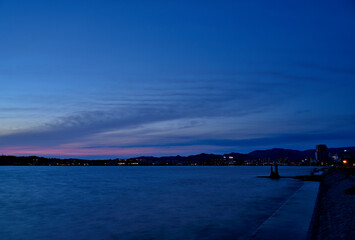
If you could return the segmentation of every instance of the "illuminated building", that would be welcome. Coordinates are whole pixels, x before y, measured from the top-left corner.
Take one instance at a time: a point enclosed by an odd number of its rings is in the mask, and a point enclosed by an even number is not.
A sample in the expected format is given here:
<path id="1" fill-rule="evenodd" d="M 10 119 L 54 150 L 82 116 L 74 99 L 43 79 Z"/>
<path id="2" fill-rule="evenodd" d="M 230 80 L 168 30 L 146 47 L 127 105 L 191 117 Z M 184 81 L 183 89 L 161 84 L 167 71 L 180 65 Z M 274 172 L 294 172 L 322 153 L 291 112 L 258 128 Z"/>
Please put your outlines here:
<path id="1" fill-rule="evenodd" d="M 342 160 L 343 166 L 348 167 L 355 167 L 355 151 L 351 150 L 350 151 L 348 150 L 343 150 L 345 151 L 341 154 L 341 158 Z"/>

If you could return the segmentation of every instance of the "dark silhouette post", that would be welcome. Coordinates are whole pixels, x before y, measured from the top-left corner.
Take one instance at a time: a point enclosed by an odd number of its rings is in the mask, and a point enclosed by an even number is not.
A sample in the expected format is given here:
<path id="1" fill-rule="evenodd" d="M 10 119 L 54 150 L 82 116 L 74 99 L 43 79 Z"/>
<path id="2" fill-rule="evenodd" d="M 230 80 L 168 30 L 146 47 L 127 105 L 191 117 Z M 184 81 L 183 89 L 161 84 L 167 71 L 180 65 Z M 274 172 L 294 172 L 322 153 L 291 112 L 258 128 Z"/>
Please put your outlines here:
<path id="1" fill-rule="evenodd" d="M 271 166 L 271 169 L 270 178 L 275 179 L 279 179 L 280 177 L 278 171 L 278 167 L 277 163 L 274 163 L 274 169 L 272 164 Z"/>

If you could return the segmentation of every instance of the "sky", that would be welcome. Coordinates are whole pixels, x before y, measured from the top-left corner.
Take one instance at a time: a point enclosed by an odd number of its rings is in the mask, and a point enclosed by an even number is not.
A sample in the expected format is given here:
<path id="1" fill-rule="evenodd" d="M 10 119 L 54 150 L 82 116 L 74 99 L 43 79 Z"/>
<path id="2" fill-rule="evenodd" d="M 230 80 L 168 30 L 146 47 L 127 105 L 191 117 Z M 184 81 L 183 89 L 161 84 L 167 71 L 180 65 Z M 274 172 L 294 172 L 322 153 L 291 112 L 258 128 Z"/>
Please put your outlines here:
<path id="1" fill-rule="evenodd" d="M 316 144 L 326 144 L 330 147 L 355 146 L 355 2 L 351 0 L 309 0 L 193 1 L 146 1 L 74 0 L 70 1 L 0 0 L 0 154 L 93 158 L 182 155 L 209 153 L 247 152 L 278 147 L 303 150 L 314 149 Z"/>

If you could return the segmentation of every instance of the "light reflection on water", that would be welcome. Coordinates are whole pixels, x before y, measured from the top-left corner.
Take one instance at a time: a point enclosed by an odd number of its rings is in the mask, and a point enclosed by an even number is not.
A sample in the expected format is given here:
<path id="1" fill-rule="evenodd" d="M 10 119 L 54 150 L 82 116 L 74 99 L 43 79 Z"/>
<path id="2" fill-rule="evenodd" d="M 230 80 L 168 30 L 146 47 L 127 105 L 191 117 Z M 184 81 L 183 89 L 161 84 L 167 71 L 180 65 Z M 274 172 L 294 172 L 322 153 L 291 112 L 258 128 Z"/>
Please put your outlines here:
<path id="1" fill-rule="evenodd" d="M 290 179 L 273 180 L 255 177 L 269 174 L 269 167 L 142 167 L 24 167 L 0 167 L 0 239 L 37 239 L 41 240 L 54 239 L 247 239 L 263 221 L 269 217 L 278 207 L 302 185 L 301 181 Z M 308 174 L 312 168 L 305 167 L 280 167 L 280 175 Z"/>

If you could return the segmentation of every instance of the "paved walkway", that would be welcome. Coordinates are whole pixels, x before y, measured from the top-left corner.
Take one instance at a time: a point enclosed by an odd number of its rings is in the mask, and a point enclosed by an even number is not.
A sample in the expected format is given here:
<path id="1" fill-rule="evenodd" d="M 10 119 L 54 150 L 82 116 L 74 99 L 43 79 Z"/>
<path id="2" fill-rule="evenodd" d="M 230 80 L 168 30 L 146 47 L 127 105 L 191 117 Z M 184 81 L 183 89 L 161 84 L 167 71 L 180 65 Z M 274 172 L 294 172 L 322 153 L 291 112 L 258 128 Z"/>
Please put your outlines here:
<path id="1" fill-rule="evenodd" d="M 267 239 L 278 240 L 303 240 L 307 239 L 307 234 L 315 205 L 319 186 L 319 182 L 304 182 L 304 184 L 270 217 L 258 228 L 252 239 L 269 240 Z"/>
<path id="2" fill-rule="evenodd" d="M 355 194 L 350 194 L 349 189 L 355 187 L 355 169 L 336 169 L 325 176 L 324 180 L 320 183 L 318 205 L 316 208 L 316 214 L 314 217 L 314 221 L 310 233 L 310 239 L 321 240 L 344 240 L 355 239 Z"/>

